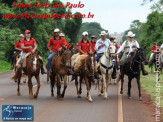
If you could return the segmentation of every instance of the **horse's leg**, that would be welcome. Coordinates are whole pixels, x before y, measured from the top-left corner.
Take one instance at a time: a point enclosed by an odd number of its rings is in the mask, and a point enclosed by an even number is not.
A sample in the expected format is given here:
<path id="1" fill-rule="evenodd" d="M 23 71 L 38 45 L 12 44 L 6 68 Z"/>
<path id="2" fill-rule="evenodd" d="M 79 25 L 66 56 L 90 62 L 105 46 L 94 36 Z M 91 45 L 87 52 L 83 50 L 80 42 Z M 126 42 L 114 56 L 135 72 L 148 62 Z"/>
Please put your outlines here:
<path id="1" fill-rule="evenodd" d="M 23 83 L 26 83 L 26 80 L 27 76 L 25 74 L 24 78 Z"/>
<path id="2" fill-rule="evenodd" d="M 67 75 L 65 75 L 64 78 L 64 89 L 63 89 L 61 97 L 64 98 L 65 91 L 67 87 Z"/>
<path id="3" fill-rule="evenodd" d="M 123 86 L 124 78 L 124 74 L 122 74 L 120 75 L 121 79 L 121 87 L 120 94 L 123 94 Z"/>
<path id="4" fill-rule="evenodd" d="M 80 77 L 80 83 L 79 92 L 80 96 L 82 92 L 82 85 L 83 79 L 84 78 Z"/>
<path id="5" fill-rule="evenodd" d="M 101 83 L 101 93 L 105 92 L 104 91 L 104 81 L 102 76 Z"/>
<path id="6" fill-rule="evenodd" d="M 57 85 L 56 83 L 57 87 L 57 98 L 61 98 L 61 93 L 60 92 L 61 88 L 60 79 L 60 75 L 57 74 L 56 76 L 57 80 Z"/>
<path id="7" fill-rule="evenodd" d="M 40 78 L 38 74 L 37 76 L 35 76 L 37 83 L 37 89 L 35 95 L 34 93 L 34 98 L 37 98 L 39 92 L 40 86 Z"/>
<path id="8" fill-rule="evenodd" d="M 108 99 L 107 93 L 106 88 L 107 90 L 106 79 L 106 75 L 104 74 L 102 74 L 104 87 L 104 99 Z"/>
<path id="9" fill-rule="evenodd" d="M 28 82 L 29 92 L 29 96 L 32 100 L 34 98 L 33 93 L 33 89 L 32 91 L 33 87 L 32 81 L 31 78 L 33 77 L 29 76 L 28 77 Z"/>
<path id="10" fill-rule="evenodd" d="M 110 76 L 109 80 L 109 84 L 112 84 L 112 78 Z"/>
<path id="11" fill-rule="evenodd" d="M 128 94 L 127 92 L 129 100 L 131 97 L 131 91 L 130 93 L 131 89 L 131 80 L 132 80 L 129 76 L 128 79 Z"/>
<path id="12" fill-rule="evenodd" d="M 50 80 L 51 92 L 51 97 L 54 97 L 54 93 L 53 90 L 55 82 L 55 77 L 53 73 L 51 73 Z"/>
<path id="13" fill-rule="evenodd" d="M 75 82 L 77 93 L 77 97 L 80 98 L 78 85 L 78 78 L 79 77 L 75 76 Z"/>
<path id="14" fill-rule="evenodd" d="M 97 84 L 98 92 L 98 96 L 101 96 L 101 93 L 99 83 L 100 79 L 97 79 Z"/>
<path id="15" fill-rule="evenodd" d="M 142 100 L 141 91 L 140 78 L 140 74 L 139 74 L 136 79 L 137 79 L 137 82 L 139 94 L 139 100 L 141 101 Z"/>
<path id="16" fill-rule="evenodd" d="M 18 80 L 18 85 L 17 92 L 17 96 L 21 96 L 20 91 L 20 84 L 21 80 L 20 82 L 21 77 L 19 77 Z"/>
<path id="17" fill-rule="evenodd" d="M 88 81 L 90 80 L 86 77 L 84 77 L 85 83 L 86 83 L 87 91 L 87 97 L 86 98 L 89 102 L 93 102 L 93 101 L 90 94 L 90 90 L 89 83 L 87 83 L 92 81 Z M 81 79 L 81 81 L 82 81 L 82 80 Z"/>

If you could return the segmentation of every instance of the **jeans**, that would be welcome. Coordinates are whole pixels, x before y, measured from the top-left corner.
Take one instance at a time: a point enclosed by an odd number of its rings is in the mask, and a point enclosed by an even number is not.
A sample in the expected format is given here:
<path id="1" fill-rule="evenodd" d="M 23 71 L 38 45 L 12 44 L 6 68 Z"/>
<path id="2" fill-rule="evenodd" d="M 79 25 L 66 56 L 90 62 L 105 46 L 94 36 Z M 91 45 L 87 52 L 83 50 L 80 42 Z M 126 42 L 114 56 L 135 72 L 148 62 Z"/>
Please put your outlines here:
<path id="1" fill-rule="evenodd" d="M 21 70 L 23 70 L 23 64 L 25 56 L 27 53 L 22 53 L 21 60 L 20 64 L 21 62 Z"/>
<path id="2" fill-rule="evenodd" d="M 48 74 L 51 66 L 51 63 L 52 59 L 56 52 L 51 53 L 48 57 L 48 59 L 47 70 Z"/>
<path id="3" fill-rule="evenodd" d="M 98 53 L 96 57 L 96 61 L 99 62 L 99 60 L 103 55 L 105 53 Z"/>

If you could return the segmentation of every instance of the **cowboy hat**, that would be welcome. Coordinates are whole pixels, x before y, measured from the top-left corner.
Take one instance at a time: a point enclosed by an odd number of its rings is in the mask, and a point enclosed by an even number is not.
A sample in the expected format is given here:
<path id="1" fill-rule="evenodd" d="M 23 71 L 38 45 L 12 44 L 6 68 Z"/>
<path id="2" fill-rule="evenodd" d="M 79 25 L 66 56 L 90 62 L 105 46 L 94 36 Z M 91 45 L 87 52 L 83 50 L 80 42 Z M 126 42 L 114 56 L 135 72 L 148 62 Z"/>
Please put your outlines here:
<path id="1" fill-rule="evenodd" d="M 84 36 L 88 35 L 88 33 L 89 32 L 85 31 L 81 34 Z"/>
<path id="2" fill-rule="evenodd" d="M 130 37 L 135 37 L 135 33 L 134 35 L 132 31 L 129 31 L 127 35 L 125 36 Z"/>
<path id="3" fill-rule="evenodd" d="M 18 36 L 24 38 L 24 36 L 25 35 L 21 34 Z"/>
<path id="4" fill-rule="evenodd" d="M 54 28 L 54 33 L 61 32 L 57 27 L 55 30 Z"/>
<path id="5" fill-rule="evenodd" d="M 99 34 L 100 36 L 102 35 L 106 35 L 109 34 L 104 31 L 101 31 L 101 34 Z"/>
<path id="6" fill-rule="evenodd" d="M 94 35 L 92 35 L 91 38 L 98 38 Z"/>

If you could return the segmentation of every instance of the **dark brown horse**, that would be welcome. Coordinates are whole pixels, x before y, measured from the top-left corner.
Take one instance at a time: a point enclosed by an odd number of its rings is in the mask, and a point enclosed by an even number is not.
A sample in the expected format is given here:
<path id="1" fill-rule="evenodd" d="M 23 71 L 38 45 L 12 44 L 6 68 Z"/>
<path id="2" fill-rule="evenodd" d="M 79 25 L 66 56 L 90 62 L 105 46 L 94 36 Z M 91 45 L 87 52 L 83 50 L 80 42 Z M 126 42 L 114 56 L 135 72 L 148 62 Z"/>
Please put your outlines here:
<path id="1" fill-rule="evenodd" d="M 35 52 L 36 53 L 31 53 L 27 58 L 26 63 L 26 67 L 24 69 L 25 76 L 26 74 L 28 77 L 28 82 L 29 92 L 29 96 L 31 99 L 36 98 L 37 98 L 39 92 L 40 84 L 40 78 L 39 76 L 40 70 L 43 64 L 42 60 L 40 60 L 39 55 L 39 53 Z M 22 76 L 21 69 L 20 67 L 16 72 L 14 76 L 11 78 L 14 80 L 18 80 L 17 96 L 18 94 L 18 96 L 22 95 L 20 93 L 20 80 Z M 37 89 L 35 94 L 33 96 L 33 92 L 32 88 L 33 90 L 32 78 L 34 75 L 37 81 Z"/>
<path id="2" fill-rule="evenodd" d="M 93 54 L 89 54 L 87 55 L 82 55 L 80 56 L 84 58 L 80 58 L 79 56 L 79 60 L 78 58 L 77 62 L 80 61 L 81 63 L 81 65 L 76 64 L 74 64 L 79 66 L 77 66 L 78 70 L 74 70 L 75 83 L 77 91 L 77 95 L 80 99 L 81 96 L 82 90 L 82 83 L 84 79 L 86 85 L 87 91 L 87 98 L 86 98 L 89 102 L 93 102 L 92 98 L 91 97 L 90 91 L 91 87 L 91 82 L 93 81 L 94 77 L 95 61 L 95 55 Z M 79 85 L 78 82 L 78 75 L 80 78 L 80 87 L 77 85 Z M 74 56 L 75 58 L 75 55 Z M 72 58 L 73 60 L 73 57 Z"/>
<path id="3" fill-rule="evenodd" d="M 73 53 L 72 51 L 73 47 L 73 45 L 71 48 L 67 48 L 67 49 L 63 47 L 62 51 L 57 52 L 53 57 L 51 64 L 50 74 L 51 88 L 51 95 L 53 98 L 54 94 L 53 90 L 55 83 L 56 80 L 57 92 L 57 98 L 64 98 L 65 91 L 67 87 L 67 77 L 71 67 L 71 57 Z M 61 83 L 60 76 L 63 76 L 64 78 L 64 88 L 63 90 L 61 95 Z"/>

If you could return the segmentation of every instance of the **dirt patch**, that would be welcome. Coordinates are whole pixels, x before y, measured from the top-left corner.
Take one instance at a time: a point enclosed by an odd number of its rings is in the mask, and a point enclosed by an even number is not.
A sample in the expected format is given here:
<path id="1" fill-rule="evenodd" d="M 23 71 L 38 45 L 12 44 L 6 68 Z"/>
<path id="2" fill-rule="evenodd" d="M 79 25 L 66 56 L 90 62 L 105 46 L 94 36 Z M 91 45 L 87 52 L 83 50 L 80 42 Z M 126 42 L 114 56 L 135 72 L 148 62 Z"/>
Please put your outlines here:
<path id="1" fill-rule="evenodd" d="M 154 104 L 150 95 L 145 92 L 147 91 L 142 89 L 142 93 L 143 101 L 142 100 L 143 104 L 145 104 L 146 107 L 145 108 L 146 110 L 151 112 L 153 117 L 155 118 L 156 113 L 154 112 L 156 112 L 155 109 L 155 104 Z M 163 107 L 159 110 L 161 110 L 161 122 L 163 122 Z"/>

